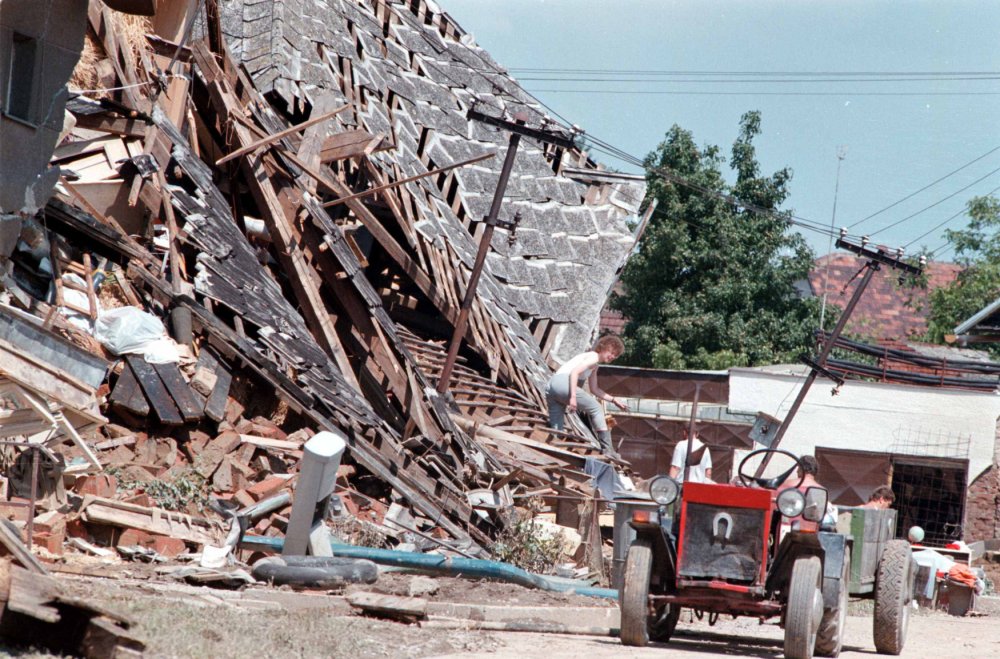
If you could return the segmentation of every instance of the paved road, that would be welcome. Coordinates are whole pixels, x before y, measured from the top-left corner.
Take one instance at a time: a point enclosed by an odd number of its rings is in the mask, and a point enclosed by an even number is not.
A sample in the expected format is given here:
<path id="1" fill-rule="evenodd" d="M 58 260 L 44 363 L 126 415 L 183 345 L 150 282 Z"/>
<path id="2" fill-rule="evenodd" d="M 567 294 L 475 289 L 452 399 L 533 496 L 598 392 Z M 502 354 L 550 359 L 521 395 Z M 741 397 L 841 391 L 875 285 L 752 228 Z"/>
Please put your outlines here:
<path id="1" fill-rule="evenodd" d="M 709 627 L 705 621 L 686 622 L 683 618 L 674 639 L 666 645 L 652 645 L 646 648 L 626 648 L 613 638 L 543 634 L 486 632 L 499 641 L 499 647 L 490 652 L 476 652 L 451 656 L 495 658 L 506 657 L 521 659 L 540 657 L 547 659 L 600 659 L 614 657 L 674 657 L 701 658 L 713 656 L 771 658 L 782 657 L 783 630 L 775 624 L 760 625 L 752 619 L 722 620 L 714 627 Z M 995 616 L 985 617 L 957 618 L 941 613 L 922 612 L 911 617 L 907 641 L 902 657 L 931 659 L 1000 657 L 1000 627 Z M 847 623 L 846 647 L 839 657 L 845 659 L 870 658 L 876 654 L 872 638 L 872 621 L 870 617 L 850 616 Z"/>

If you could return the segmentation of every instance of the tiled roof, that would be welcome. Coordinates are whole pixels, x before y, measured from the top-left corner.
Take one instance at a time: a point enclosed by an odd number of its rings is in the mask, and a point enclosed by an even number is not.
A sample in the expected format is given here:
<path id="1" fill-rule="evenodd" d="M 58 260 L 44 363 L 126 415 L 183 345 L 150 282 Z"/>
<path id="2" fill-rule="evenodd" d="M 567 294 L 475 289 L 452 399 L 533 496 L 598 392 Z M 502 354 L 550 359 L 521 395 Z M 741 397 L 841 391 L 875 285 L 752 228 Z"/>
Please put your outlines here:
<path id="1" fill-rule="evenodd" d="M 237 0 L 221 4 L 226 35 L 236 58 L 250 71 L 258 88 L 283 100 L 292 110 L 314 105 L 319 97 L 331 94 L 342 102 L 356 101 L 354 111 L 338 114 L 339 130 L 357 127 L 389 136 L 396 148 L 370 156 L 389 180 L 416 175 L 493 150 L 496 158 L 453 171 L 453 175 L 410 182 L 405 186 L 415 206 L 413 242 L 443 258 L 431 262 L 435 281 L 451 279 L 460 262 L 468 269 L 474 260 L 480 222 L 488 212 L 507 146 L 508 133 L 466 118 L 471 107 L 492 116 L 526 114 L 528 125 L 536 127 L 549 121 L 542 106 L 432 2 L 389 3 L 378 0 Z M 543 382 L 548 376 L 529 323 L 533 320 L 550 323 L 546 343 L 559 362 L 591 345 L 606 297 L 636 239 L 626 220 L 636 214 L 646 189 L 643 179 L 602 171 L 580 151 L 555 149 L 525 138 L 520 144 L 500 219 L 522 215 L 513 243 L 504 229 L 496 230 L 478 294 L 487 312 L 510 336 L 514 363 Z"/>
<path id="2" fill-rule="evenodd" d="M 953 281 L 962 268 L 954 263 L 931 262 L 926 267 L 928 289 L 908 288 L 899 284 L 898 277 L 891 269 L 883 268 L 875 274 L 869 287 L 859 302 L 853 318 L 849 321 L 846 330 L 850 334 L 873 340 L 903 340 L 922 336 L 927 331 L 927 292 L 946 285 Z M 813 294 L 818 297 L 823 296 L 824 284 L 828 295 L 828 303 L 843 310 L 861 279 L 858 274 L 864 262 L 856 255 L 845 253 L 833 253 L 816 260 L 814 269 L 808 277 Z"/>

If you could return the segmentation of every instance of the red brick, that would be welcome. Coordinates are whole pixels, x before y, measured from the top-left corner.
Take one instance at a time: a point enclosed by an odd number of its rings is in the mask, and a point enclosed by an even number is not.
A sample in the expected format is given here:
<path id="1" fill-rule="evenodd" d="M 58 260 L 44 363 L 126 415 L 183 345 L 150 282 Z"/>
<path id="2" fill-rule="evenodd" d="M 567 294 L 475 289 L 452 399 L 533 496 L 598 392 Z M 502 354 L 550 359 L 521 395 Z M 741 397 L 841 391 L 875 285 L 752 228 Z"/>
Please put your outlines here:
<path id="1" fill-rule="evenodd" d="M 35 517 L 33 521 L 33 530 L 37 532 L 46 532 L 54 534 L 65 534 L 66 528 L 66 516 L 56 511 L 49 511 Z"/>
<path id="2" fill-rule="evenodd" d="M 105 498 L 112 498 L 117 491 L 117 481 L 114 477 L 107 474 L 92 474 L 79 477 L 74 484 L 73 489 L 77 494 L 86 495 L 88 494 Z"/>
<path id="3" fill-rule="evenodd" d="M 156 503 L 147 493 L 141 492 L 125 499 L 125 502 L 146 507 L 157 507 Z"/>
<path id="4" fill-rule="evenodd" d="M 253 505 L 257 501 L 245 490 L 239 490 L 233 494 L 233 498 L 240 503 L 243 507 L 247 507 Z"/>
<path id="5" fill-rule="evenodd" d="M 34 533 L 32 539 L 33 547 L 42 547 L 51 554 L 59 556 L 63 555 L 63 546 L 66 534 L 60 533 L 57 534 L 40 531 Z"/>
<path id="6" fill-rule="evenodd" d="M 229 397 L 227 400 L 225 411 L 225 420 L 231 424 L 235 425 L 237 421 L 242 415 L 245 410 L 244 406 L 233 398 Z"/>
<path id="7" fill-rule="evenodd" d="M 83 521 L 78 518 L 76 518 L 67 522 L 66 527 L 66 532 L 69 537 L 75 537 L 84 539 L 88 539 L 91 535 L 90 531 Z"/>
<path id="8" fill-rule="evenodd" d="M 153 535 L 140 530 L 132 528 L 128 528 L 123 531 L 117 540 L 116 545 L 120 547 L 136 546 L 145 546 L 152 541 Z"/>
<path id="9" fill-rule="evenodd" d="M 286 486 L 288 479 L 272 476 L 250 486 L 246 490 L 257 502 L 275 494 Z"/>
<path id="10" fill-rule="evenodd" d="M 182 539 L 165 536 L 152 536 L 151 541 L 143 546 L 152 549 L 162 556 L 169 558 L 173 558 L 186 551 L 186 544 Z"/>

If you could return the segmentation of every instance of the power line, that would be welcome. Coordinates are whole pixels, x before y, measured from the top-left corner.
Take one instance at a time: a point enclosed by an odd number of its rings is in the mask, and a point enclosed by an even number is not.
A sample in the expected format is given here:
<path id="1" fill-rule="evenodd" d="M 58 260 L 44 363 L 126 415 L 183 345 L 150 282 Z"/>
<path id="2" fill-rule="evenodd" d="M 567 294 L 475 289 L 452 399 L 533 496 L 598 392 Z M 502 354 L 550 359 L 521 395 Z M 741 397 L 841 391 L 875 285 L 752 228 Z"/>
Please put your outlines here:
<path id="1" fill-rule="evenodd" d="M 888 210 L 922 192 L 959 172 L 992 154 L 1000 149 L 1000 145 L 991 149 L 985 153 L 957 168 L 899 200 L 873 213 L 849 226 L 852 229 L 872 218 Z"/>
<path id="2" fill-rule="evenodd" d="M 939 229 L 957 217 L 966 213 L 968 208 L 963 207 L 959 211 L 921 235 L 911 241 L 911 242 L 904 245 L 904 248 L 908 248 L 915 243 Z M 999 186 L 986 193 L 984 196 L 988 196 L 1000 191 L 1000 186 Z"/>
<path id="3" fill-rule="evenodd" d="M 898 225 L 942 203 L 977 184 L 1000 171 L 1000 166 L 985 175 L 945 197 L 929 205 L 922 209 L 871 233 L 870 236 L 874 236 Z"/>

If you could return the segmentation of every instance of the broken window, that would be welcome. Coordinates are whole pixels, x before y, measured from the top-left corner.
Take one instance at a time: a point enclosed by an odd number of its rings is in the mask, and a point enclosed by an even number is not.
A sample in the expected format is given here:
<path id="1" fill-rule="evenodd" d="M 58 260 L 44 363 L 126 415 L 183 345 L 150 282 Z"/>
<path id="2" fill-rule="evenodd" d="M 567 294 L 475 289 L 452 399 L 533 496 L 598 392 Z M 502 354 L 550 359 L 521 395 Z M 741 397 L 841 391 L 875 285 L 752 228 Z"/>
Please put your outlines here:
<path id="1" fill-rule="evenodd" d="M 35 66 L 37 51 L 37 40 L 33 38 L 17 33 L 13 33 L 11 42 L 10 65 L 8 80 L 7 99 L 5 111 L 7 115 L 34 124 L 34 118 L 32 112 L 34 89 Z"/>

